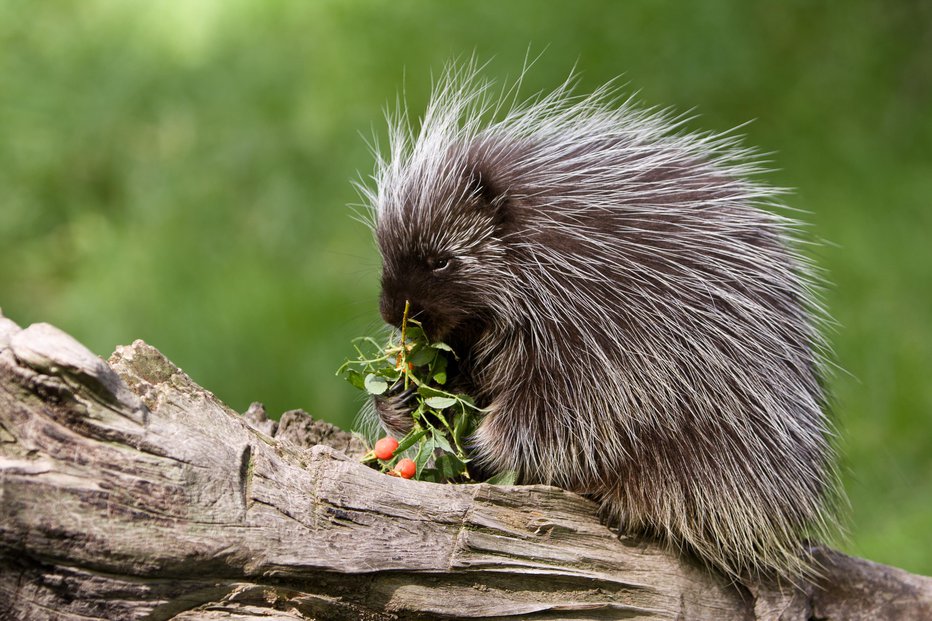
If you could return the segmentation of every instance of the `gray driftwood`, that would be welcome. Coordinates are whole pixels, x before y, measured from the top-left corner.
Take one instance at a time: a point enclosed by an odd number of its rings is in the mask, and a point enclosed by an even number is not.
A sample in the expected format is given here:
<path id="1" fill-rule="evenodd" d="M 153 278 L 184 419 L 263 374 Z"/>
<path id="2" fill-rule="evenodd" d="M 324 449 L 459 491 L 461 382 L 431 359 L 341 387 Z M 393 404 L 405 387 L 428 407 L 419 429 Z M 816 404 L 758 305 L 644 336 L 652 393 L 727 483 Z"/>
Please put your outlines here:
<path id="1" fill-rule="evenodd" d="M 142 341 L 117 349 L 107 363 L 57 328 L 41 323 L 22 329 L 0 315 L 0 618 L 5 619 L 570 619 L 932 619 L 932 580 L 819 547 L 814 553 L 825 566 L 825 580 L 798 589 L 736 585 L 650 543 L 619 540 L 598 521 L 593 503 L 576 495 L 546 486 L 436 485 L 387 477 L 356 462 L 360 447 L 347 435 L 300 412 L 287 413 L 280 423 L 267 420 L 260 405 L 238 415 Z"/>

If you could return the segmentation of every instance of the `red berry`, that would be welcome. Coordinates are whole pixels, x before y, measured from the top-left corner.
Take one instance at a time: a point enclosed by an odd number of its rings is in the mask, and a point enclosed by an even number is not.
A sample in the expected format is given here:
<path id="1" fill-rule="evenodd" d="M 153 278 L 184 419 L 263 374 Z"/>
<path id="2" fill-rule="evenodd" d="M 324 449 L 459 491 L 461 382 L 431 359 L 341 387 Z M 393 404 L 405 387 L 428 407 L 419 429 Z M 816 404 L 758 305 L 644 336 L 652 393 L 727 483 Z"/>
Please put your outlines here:
<path id="1" fill-rule="evenodd" d="M 416 469 L 416 465 L 414 461 L 407 458 L 402 458 L 396 465 L 396 469 L 398 473 L 402 478 L 409 479 L 415 475 Z"/>
<path id="2" fill-rule="evenodd" d="M 377 458 L 383 460 L 387 460 L 392 457 L 399 444 L 397 440 L 391 437 L 383 437 L 376 442 L 374 449 L 374 453 Z"/>

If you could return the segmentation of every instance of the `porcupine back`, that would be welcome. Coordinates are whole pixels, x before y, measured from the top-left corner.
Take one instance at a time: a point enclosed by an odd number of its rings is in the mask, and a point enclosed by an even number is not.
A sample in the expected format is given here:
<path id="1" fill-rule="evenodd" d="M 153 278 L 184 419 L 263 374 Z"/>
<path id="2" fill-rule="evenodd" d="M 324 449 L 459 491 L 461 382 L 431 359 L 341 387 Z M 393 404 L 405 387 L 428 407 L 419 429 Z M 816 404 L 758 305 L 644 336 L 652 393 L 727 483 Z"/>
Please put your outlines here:
<path id="1" fill-rule="evenodd" d="M 735 136 L 689 133 L 681 129 L 685 119 L 617 100 L 609 86 L 587 97 L 574 97 L 569 83 L 552 93 L 521 104 L 491 97 L 489 85 L 467 70 L 450 70 L 438 85 L 416 135 L 403 112 L 392 119 L 390 153 L 377 167 L 375 189 L 369 191 L 383 264 L 383 315 L 394 317 L 386 307 L 411 297 L 430 331 L 455 343 L 464 357 L 463 382 L 488 411 L 473 440 L 478 462 L 491 471 L 516 470 L 520 481 L 552 484 L 597 498 L 608 521 L 626 532 L 647 534 L 697 554 L 705 562 L 733 576 L 764 574 L 795 579 L 811 569 L 804 553 L 804 537 L 833 531 L 831 501 L 837 493 L 822 384 L 825 345 L 818 331 L 823 318 L 813 268 L 798 251 L 798 224 L 777 201 L 779 191 L 753 179 L 760 169 Z M 437 280 L 436 256 L 444 258 L 442 279 Z"/>

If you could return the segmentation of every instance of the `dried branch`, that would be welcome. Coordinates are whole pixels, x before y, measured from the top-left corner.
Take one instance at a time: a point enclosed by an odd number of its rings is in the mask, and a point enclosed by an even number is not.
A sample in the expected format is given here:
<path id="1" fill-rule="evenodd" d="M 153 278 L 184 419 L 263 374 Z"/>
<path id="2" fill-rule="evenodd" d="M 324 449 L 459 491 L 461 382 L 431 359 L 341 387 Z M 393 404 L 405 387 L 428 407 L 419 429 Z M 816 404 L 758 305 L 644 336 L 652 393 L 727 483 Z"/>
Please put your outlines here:
<path id="1" fill-rule="evenodd" d="M 823 548 L 814 552 L 827 571 L 821 583 L 782 591 L 771 585 L 737 585 L 649 542 L 619 540 L 598 522 L 592 501 L 546 486 L 435 485 L 384 476 L 346 456 L 363 450 L 351 436 L 300 412 L 287 412 L 279 423 L 267 420 L 260 405 L 240 416 L 198 385 L 154 349 L 139 340 L 102 361 L 68 335 L 45 323 L 22 329 L 0 315 L 0 617 L 6 619 L 498 619 L 932 619 L 932 580 Z"/>

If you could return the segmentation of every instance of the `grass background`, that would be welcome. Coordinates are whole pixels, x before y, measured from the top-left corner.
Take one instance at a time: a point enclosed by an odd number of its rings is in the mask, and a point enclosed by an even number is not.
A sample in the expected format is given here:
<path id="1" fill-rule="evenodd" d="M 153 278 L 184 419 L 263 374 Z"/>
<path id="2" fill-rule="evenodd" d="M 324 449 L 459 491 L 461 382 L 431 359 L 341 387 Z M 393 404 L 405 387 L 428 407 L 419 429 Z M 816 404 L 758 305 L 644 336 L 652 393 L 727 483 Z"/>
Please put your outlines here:
<path id="1" fill-rule="evenodd" d="M 745 130 L 748 143 L 775 154 L 771 182 L 796 189 L 790 204 L 808 211 L 813 235 L 832 242 L 811 250 L 834 282 L 826 301 L 840 325 L 831 336 L 843 373 L 832 379 L 851 510 L 849 552 L 932 574 L 932 380 L 932 264 L 929 247 L 932 218 L 932 5 L 922 0 L 876 1 L 701 2 L 385 1 L 180 0 L 155 3 L 88 0 L 48 3 L 8 0 L 0 4 L 0 303 L 5 314 L 22 324 L 47 320 L 72 333 L 101 355 L 138 337 L 149 341 L 235 409 L 261 399 L 274 413 L 297 407 L 349 427 L 360 398 L 332 373 L 349 351 L 349 339 L 377 328 L 377 258 L 368 231 L 351 219 L 345 205 L 358 200 L 349 180 L 373 169 L 364 138 L 381 131 L 383 109 L 403 88 L 413 111 L 423 110 L 433 73 L 454 56 L 491 59 L 485 73 L 501 82 L 518 74 L 527 52 L 547 50 L 525 79 L 525 93 L 553 88 L 577 65 L 585 92 L 621 74 L 644 103 L 700 112 L 692 127 L 722 131 L 755 118 Z"/>

